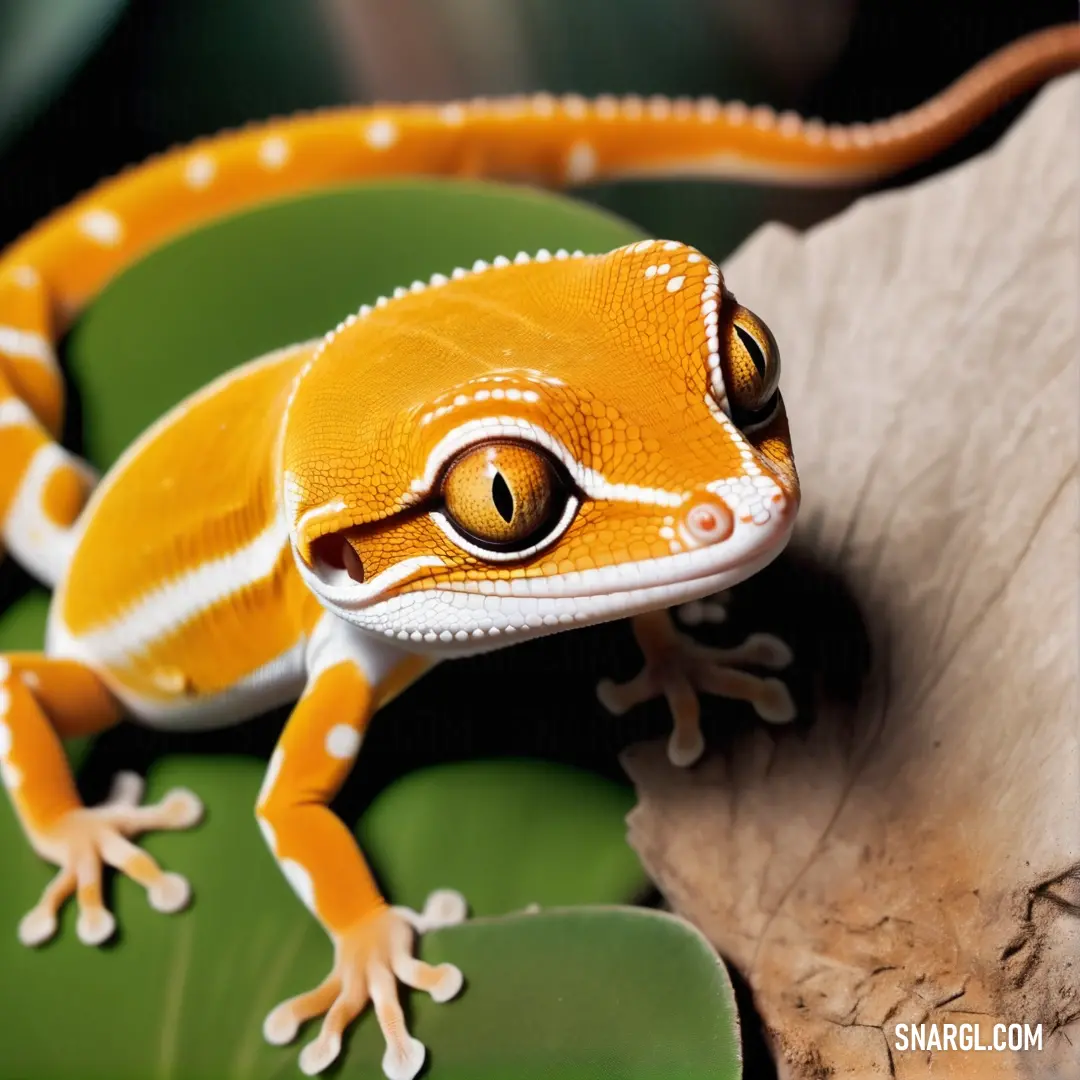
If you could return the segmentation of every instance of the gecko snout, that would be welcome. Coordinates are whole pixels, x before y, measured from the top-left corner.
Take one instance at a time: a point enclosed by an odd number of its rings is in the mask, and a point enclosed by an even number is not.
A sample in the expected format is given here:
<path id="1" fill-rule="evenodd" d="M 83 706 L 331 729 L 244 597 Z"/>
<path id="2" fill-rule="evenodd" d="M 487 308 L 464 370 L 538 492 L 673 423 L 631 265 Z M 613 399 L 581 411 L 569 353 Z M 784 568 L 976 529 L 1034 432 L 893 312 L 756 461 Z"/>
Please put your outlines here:
<path id="1" fill-rule="evenodd" d="M 726 540 L 734 531 L 734 516 L 726 504 L 717 496 L 711 492 L 701 492 L 692 497 L 684 511 L 680 525 L 684 540 L 693 548 L 702 547 Z"/>

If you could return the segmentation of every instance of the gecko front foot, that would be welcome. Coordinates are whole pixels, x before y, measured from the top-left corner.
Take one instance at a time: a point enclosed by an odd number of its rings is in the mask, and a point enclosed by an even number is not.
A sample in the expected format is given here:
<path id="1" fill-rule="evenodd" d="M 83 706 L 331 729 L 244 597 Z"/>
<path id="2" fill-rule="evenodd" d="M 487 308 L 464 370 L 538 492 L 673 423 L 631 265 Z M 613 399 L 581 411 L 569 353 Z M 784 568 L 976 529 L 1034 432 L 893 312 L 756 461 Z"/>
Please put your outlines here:
<path id="1" fill-rule="evenodd" d="M 18 928 L 19 941 L 28 946 L 36 946 L 50 939 L 57 930 L 57 913 L 66 899 L 75 893 L 79 909 L 76 934 L 83 943 L 96 946 L 109 939 L 115 928 L 115 918 L 104 904 L 102 894 L 103 866 L 109 865 L 145 887 L 150 904 L 158 911 L 171 913 L 184 908 L 190 897 L 190 885 L 184 876 L 164 871 L 150 855 L 132 843 L 129 838 L 148 831 L 185 829 L 197 823 L 202 813 L 202 803 L 187 789 L 172 789 L 158 804 L 140 805 L 144 787 L 142 779 L 134 773 L 118 773 L 109 798 L 99 806 L 68 811 L 47 829 L 30 832 L 30 840 L 37 853 L 60 868 L 37 904 L 23 917 Z"/>
<path id="2" fill-rule="evenodd" d="M 668 744 L 668 756 L 673 765 L 684 767 L 694 764 L 705 750 L 701 730 L 698 691 L 751 702 L 760 718 L 772 723 L 787 723 L 795 718 L 795 707 L 789 691 L 781 680 L 771 677 L 761 678 L 737 669 L 736 665 L 754 665 L 781 670 L 792 661 L 791 651 L 783 642 L 769 634 L 753 634 L 736 648 L 722 649 L 704 645 L 676 629 L 667 610 L 638 616 L 633 621 L 634 632 L 646 661 L 641 673 L 621 685 L 604 678 L 597 686 L 598 699 L 613 715 L 621 715 L 635 705 L 662 695 L 667 699 L 675 725 Z"/>
<path id="3" fill-rule="evenodd" d="M 330 975 L 315 989 L 282 1002 L 266 1018 L 263 1029 L 265 1040 L 277 1046 L 293 1041 L 302 1023 L 319 1015 L 325 1016 L 319 1035 L 300 1052 L 299 1065 L 304 1074 L 314 1075 L 326 1069 L 340 1054 L 343 1032 L 371 1001 L 387 1045 L 382 1064 L 388 1080 L 412 1080 L 422 1068 L 426 1052 L 423 1045 L 409 1034 L 398 997 L 397 982 L 428 993 L 437 1002 L 447 1002 L 459 992 L 464 982 L 460 970 L 452 964 L 430 965 L 413 957 L 414 935 L 461 922 L 467 913 L 464 901 L 458 893 L 444 890 L 431 894 L 422 913 L 403 908 L 381 908 L 335 939 L 335 961 Z"/>

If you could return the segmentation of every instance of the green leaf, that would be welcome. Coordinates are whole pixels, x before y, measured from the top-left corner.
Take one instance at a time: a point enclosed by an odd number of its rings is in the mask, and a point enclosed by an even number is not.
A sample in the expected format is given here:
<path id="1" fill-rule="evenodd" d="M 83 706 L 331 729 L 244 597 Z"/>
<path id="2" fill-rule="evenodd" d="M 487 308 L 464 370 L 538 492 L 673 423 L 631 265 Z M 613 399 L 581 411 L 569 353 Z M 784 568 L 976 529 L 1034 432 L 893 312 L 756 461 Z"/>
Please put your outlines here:
<path id="1" fill-rule="evenodd" d="M 260 1032 L 262 1018 L 280 999 L 312 987 L 327 974 L 332 954 L 326 937 L 290 891 L 258 835 L 252 811 L 263 770 L 249 759 L 173 758 L 153 768 L 150 798 L 180 784 L 196 789 L 207 805 L 207 821 L 193 832 L 150 835 L 144 845 L 167 868 L 189 876 L 197 898 L 188 912 L 166 917 L 151 910 L 141 889 L 126 879 L 117 880 L 113 898 L 122 936 L 112 948 L 88 949 L 75 939 L 73 905 L 64 910 L 59 939 L 37 952 L 20 947 L 11 931 L 0 936 L 0 1078 L 67 1077 L 144 1080 L 150 1076 L 247 1078 L 294 1073 L 297 1049 L 266 1046 Z M 640 909 L 593 907 L 481 919 L 430 935 L 421 942 L 425 960 L 459 964 L 467 984 L 458 1000 L 438 1006 L 419 993 L 411 997 L 413 1032 L 430 1048 L 432 1080 L 617 1077 L 621 1080 L 738 1077 L 738 1032 L 729 980 L 710 946 L 680 919 Z M 51 875 L 23 843 L 11 812 L 0 810 L 5 886 L 0 892 L 0 924 L 12 929 Z M 373 1017 L 365 1013 L 348 1045 L 342 1076 L 380 1078 L 381 1039 Z M 460 872 L 451 853 L 440 858 L 447 874 L 464 883 L 475 869 L 468 837 L 457 848 Z M 534 797 L 539 775 L 518 770 L 520 804 Z M 405 792 L 392 795 L 387 805 L 407 808 Z M 494 792 L 478 765 L 472 779 Z M 528 834 L 515 861 L 529 860 Z M 419 825 L 403 823 L 406 844 Z M 510 794 L 508 818 L 521 820 Z"/>
<path id="2" fill-rule="evenodd" d="M 466 894 L 472 915 L 502 914 L 537 904 L 542 907 L 635 900 L 649 885 L 639 861 L 625 841 L 622 823 L 635 802 L 631 791 L 587 773 L 533 761 L 482 761 L 433 767 L 403 778 L 384 792 L 365 813 L 359 831 L 360 844 L 381 869 L 384 888 L 398 902 L 420 908 L 430 891 L 452 887 Z"/>
<path id="3" fill-rule="evenodd" d="M 0 615 L 0 652 L 39 650 L 43 647 L 50 596 L 44 589 L 34 588 L 16 601 Z"/>
<path id="4" fill-rule="evenodd" d="M 467 975 L 466 991 L 447 1007 L 422 1003 L 416 1010 L 416 1035 L 429 1045 L 433 1063 L 430 1080 L 646 1080 L 734 1080 L 741 1075 L 738 1027 L 730 980 L 709 943 L 683 919 L 647 909 L 587 907 L 481 920 L 431 935 L 421 953 L 430 963 L 455 962 Z"/>

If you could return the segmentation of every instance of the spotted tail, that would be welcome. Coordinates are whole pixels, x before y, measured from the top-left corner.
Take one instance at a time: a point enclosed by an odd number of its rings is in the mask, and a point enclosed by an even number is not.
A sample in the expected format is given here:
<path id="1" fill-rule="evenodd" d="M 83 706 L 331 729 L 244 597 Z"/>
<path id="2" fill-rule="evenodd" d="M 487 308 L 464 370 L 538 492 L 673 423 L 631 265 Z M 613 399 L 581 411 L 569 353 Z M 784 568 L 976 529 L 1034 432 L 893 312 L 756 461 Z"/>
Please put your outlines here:
<path id="1" fill-rule="evenodd" d="M 949 144 L 1009 99 L 1058 73 L 1080 66 L 1080 23 L 1047 29 L 1015 42 L 982 62 L 943 93 L 907 114 L 868 125 L 833 126 L 738 103 L 640 98 L 535 96 L 449 104 L 341 108 L 258 124 L 177 148 L 107 181 L 42 222 L 0 255 L 0 539 L 22 564 L 49 583 L 61 572 L 68 532 L 91 485 L 86 468 L 50 441 L 62 424 L 64 391 L 55 360 L 54 343 L 75 315 L 112 277 L 151 248 L 193 227 L 262 202 L 362 178 L 432 175 L 525 179 L 552 186 L 645 177 L 749 178 L 765 183 L 850 184 L 903 169 Z"/>

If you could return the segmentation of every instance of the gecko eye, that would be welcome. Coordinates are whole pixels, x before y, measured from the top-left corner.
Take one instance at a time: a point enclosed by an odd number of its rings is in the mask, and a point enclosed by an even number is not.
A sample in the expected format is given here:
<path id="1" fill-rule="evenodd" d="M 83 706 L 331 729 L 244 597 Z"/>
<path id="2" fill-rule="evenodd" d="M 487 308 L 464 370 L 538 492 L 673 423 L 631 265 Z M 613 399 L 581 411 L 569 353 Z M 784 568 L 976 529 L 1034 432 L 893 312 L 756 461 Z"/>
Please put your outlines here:
<path id="1" fill-rule="evenodd" d="M 734 304 L 725 332 L 722 362 L 724 380 L 732 421 L 745 433 L 763 426 L 771 419 L 778 405 L 778 386 L 780 374 L 780 353 L 774 337 L 762 320 L 741 305 Z"/>
<path id="2" fill-rule="evenodd" d="M 492 442 L 472 448 L 453 461 L 442 482 L 444 512 L 457 529 L 479 545 L 501 551 L 524 549 L 535 543 L 550 530 L 566 501 L 559 478 L 550 459 L 540 451 L 516 443 Z"/>

